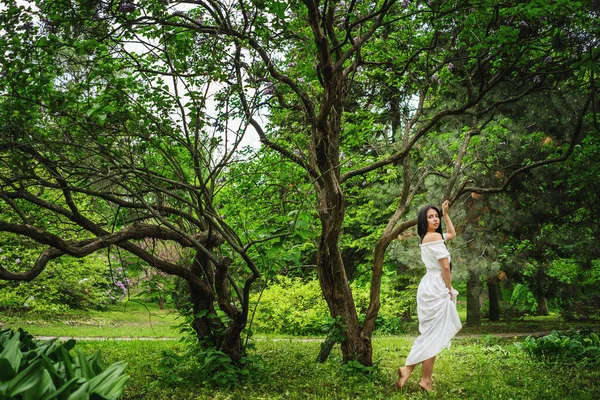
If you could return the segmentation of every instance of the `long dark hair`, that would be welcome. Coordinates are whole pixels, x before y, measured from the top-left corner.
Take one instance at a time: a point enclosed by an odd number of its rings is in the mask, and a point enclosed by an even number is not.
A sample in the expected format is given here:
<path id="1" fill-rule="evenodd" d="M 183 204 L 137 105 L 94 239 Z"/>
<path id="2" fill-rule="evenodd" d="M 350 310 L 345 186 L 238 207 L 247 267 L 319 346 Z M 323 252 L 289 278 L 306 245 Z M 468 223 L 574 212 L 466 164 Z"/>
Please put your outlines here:
<path id="1" fill-rule="evenodd" d="M 427 232 L 428 222 L 427 217 L 427 213 L 430 209 L 434 209 L 437 213 L 440 220 L 440 223 L 435 231 L 438 232 L 443 236 L 442 223 L 442 215 L 439 209 L 432 205 L 428 205 L 421 208 L 418 214 L 418 234 L 420 238 L 421 243 L 424 237 Z"/>

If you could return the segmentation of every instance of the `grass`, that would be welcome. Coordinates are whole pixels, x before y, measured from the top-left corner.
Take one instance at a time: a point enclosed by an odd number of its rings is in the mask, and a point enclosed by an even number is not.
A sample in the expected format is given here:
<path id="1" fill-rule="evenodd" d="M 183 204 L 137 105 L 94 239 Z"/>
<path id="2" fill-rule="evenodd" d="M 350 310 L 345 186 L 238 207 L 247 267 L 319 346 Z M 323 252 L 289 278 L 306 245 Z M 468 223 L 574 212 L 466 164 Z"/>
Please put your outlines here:
<path id="1" fill-rule="evenodd" d="M 159 309 L 153 305 L 130 302 L 127 306 L 114 306 L 106 311 L 75 311 L 55 316 L 13 315 L 0 315 L 5 328 L 23 328 L 34 335 L 80 337 L 103 337 L 107 340 L 79 340 L 77 347 L 87 352 L 101 351 L 105 364 L 126 359 L 131 379 L 124 399 L 426 399 L 594 399 L 600 397 L 600 369 L 584 369 L 573 365 L 562 368 L 544 365 L 532 360 L 513 345 L 517 338 L 501 338 L 490 334 L 535 332 L 559 329 L 594 327 L 591 323 L 573 325 L 563 321 L 556 315 L 548 317 L 527 317 L 518 321 L 492 323 L 484 321 L 481 327 L 465 327 L 450 349 L 442 351 L 436 362 L 434 376 L 435 392 L 430 395 L 419 392 L 417 385 L 420 370 L 418 366 L 404 393 L 397 392 L 394 387 L 398 367 L 403 363 L 417 330 L 416 322 L 406 325 L 406 336 L 375 336 L 373 342 L 375 368 L 365 372 L 342 363 L 339 348 L 335 348 L 326 364 L 315 363 L 320 341 L 303 341 L 298 338 L 258 335 L 250 354 L 256 359 L 247 375 L 236 388 L 214 387 L 203 383 L 205 370 L 193 367 L 184 344 L 178 341 L 114 340 L 109 338 L 123 337 L 137 338 L 152 337 L 179 338 L 179 332 L 172 327 L 180 321 L 174 312 Z"/>
<path id="2" fill-rule="evenodd" d="M 180 338 L 178 330 L 174 327 L 182 321 L 177 318 L 178 314 L 172 310 L 161 310 L 152 304 L 144 304 L 136 302 L 130 302 L 119 305 L 111 305 L 108 310 L 103 311 L 87 310 L 73 310 L 66 313 L 50 315 L 21 314 L 7 315 L 0 312 L 0 321 L 4 324 L 4 328 L 11 328 L 16 329 L 20 327 L 36 336 L 81 337 L 128 337 L 132 338 L 155 337 Z"/>
<path id="3" fill-rule="evenodd" d="M 429 395 L 420 391 L 417 386 L 420 368 L 416 368 L 404 392 L 400 393 L 394 389 L 397 371 L 412 344 L 412 339 L 399 337 L 374 339 L 374 360 L 377 367 L 367 374 L 342 366 L 339 349 L 335 349 L 327 363 L 321 365 L 314 361 L 320 345 L 315 342 L 260 340 L 251 354 L 258 358 L 247 377 L 236 387 L 224 388 L 202 385 L 200 375 L 203 370 L 191 371 L 182 377 L 173 377 L 171 366 L 176 356 L 184 354 L 184 344 L 177 342 L 120 341 L 79 342 L 78 347 L 90 352 L 100 350 L 106 363 L 124 359 L 128 361 L 131 380 L 125 394 L 125 399 L 149 398 L 154 399 L 495 399 L 597 399 L 600 392 L 597 382 L 600 377 L 600 369 L 584 369 L 572 366 L 562 368 L 543 365 L 528 358 L 526 354 L 515 347 L 512 340 L 497 338 L 494 345 L 478 339 L 455 340 L 451 349 L 442 351 L 436 362 L 434 374 L 434 392 Z M 166 363 L 163 354 L 167 354 Z"/>
<path id="4" fill-rule="evenodd" d="M 0 326 L 16 329 L 20 327 L 37 336 L 46 336 L 94 338 L 102 337 L 107 338 L 125 337 L 130 338 L 179 338 L 180 334 L 176 326 L 182 322 L 175 310 L 160 310 L 155 304 L 132 302 L 119 305 L 111 305 L 108 310 L 103 311 L 87 310 L 73 310 L 66 313 L 49 315 L 21 314 L 7 314 L 0 311 Z M 592 328 L 597 327 L 597 323 L 585 323 L 579 322 L 575 324 L 563 321 L 557 313 L 549 316 L 527 316 L 521 319 L 508 322 L 502 321 L 496 322 L 482 321 L 482 325 L 478 327 L 470 327 L 464 326 L 459 335 L 464 336 L 517 333 L 522 334 L 527 333 L 548 332 L 552 330 L 567 330 L 571 328 Z M 418 336 L 418 321 L 404 324 L 404 333 L 409 336 Z M 262 338 L 298 338 L 288 335 L 265 334 L 257 334 Z M 463 322 L 466 318 L 463 314 L 461 318 Z"/>

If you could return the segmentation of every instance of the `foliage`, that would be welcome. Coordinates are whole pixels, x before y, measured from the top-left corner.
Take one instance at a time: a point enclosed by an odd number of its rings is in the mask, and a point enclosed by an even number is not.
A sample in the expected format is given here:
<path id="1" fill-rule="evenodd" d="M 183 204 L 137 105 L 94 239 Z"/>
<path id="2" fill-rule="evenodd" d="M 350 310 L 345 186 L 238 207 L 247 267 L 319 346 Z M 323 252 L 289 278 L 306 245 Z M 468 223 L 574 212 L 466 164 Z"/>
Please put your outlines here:
<path id="1" fill-rule="evenodd" d="M 118 300 L 111 292 L 114 288 L 111 282 L 109 271 L 105 257 L 99 255 L 83 259 L 67 257 L 56 260 L 48 266 L 47 270 L 32 282 L 18 282 L 0 281 L 0 309 L 4 309 L 11 313 L 22 311 L 28 311 L 36 313 L 58 313 L 70 308 L 81 309 L 104 309 L 110 304 Z M 1 253 L 10 258 L 12 254 L 19 254 L 20 264 L 31 264 L 35 249 L 24 250 L 3 244 Z"/>
<path id="2" fill-rule="evenodd" d="M 162 351 L 157 366 L 159 372 L 156 385 L 166 387 L 177 387 L 187 380 L 192 380 L 212 387 L 225 388 L 237 385 L 243 378 L 249 374 L 254 360 L 243 358 L 238 363 L 234 363 L 228 355 L 218 350 L 198 346 L 189 342 L 182 351 L 175 351 L 168 349 Z"/>
<path id="3" fill-rule="evenodd" d="M 600 365 L 600 340 L 597 333 L 590 331 L 578 331 L 574 329 L 565 332 L 554 331 L 549 335 L 544 336 L 537 339 L 529 336 L 521 343 L 517 343 L 518 347 L 522 349 L 532 358 L 546 364 L 565 364 L 592 365 L 596 366 Z"/>
<path id="4" fill-rule="evenodd" d="M 282 276 L 276 282 L 270 284 L 260 292 L 253 294 L 252 298 L 253 302 L 257 302 L 257 308 L 252 320 L 252 330 L 257 333 L 272 333 L 305 336 L 320 336 L 327 335 L 332 328 L 339 326 L 340 317 L 332 318 L 329 312 L 320 290 L 318 281 L 314 279 L 305 279 Z M 404 310 L 403 304 L 397 300 L 405 292 L 398 292 L 387 286 L 382 299 L 383 305 L 377 321 L 377 332 L 383 334 L 397 334 L 403 332 L 404 328 L 400 318 Z M 362 313 L 366 310 L 369 298 L 368 288 L 358 284 L 353 284 L 352 288 L 356 303 L 357 310 Z M 335 341 L 339 343 L 343 338 L 337 333 Z M 414 293 L 412 293 L 412 302 L 414 302 Z"/>
<path id="5" fill-rule="evenodd" d="M 322 334 L 323 327 L 330 316 L 325 302 L 320 292 L 319 283 L 316 279 L 305 281 L 299 278 L 291 278 L 283 276 L 279 278 L 278 282 L 271 284 L 261 292 L 253 295 L 252 300 L 259 304 L 252 321 L 252 329 L 256 332 L 275 332 L 283 334 L 304 335 Z"/>
<path id="6" fill-rule="evenodd" d="M 100 364 L 100 353 L 98 352 L 93 356 L 85 356 L 79 349 L 76 357 L 72 357 L 69 353 L 76 343 L 72 339 L 62 344 L 55 339 L 44 342 L 38 342 L 29 334 L 21 330 L 15 332 L 10 330 L 2 330 L 0 334 L 0 398 L 13 399 L 62 399 L 66 400 L 98 398 L 105 399 L 116 399 L 121 397 L 129 377 L 123 373 L 127 363 L 120 361 L 116 362 L 103 369 Z"/>
<path id="7" fill-rule="evenodd" d="M 596 294 L 588 296 L 582 296 L 582 298 L 578 300 L 573 300 L 568 303 L 568 305 L 562 307 L 560 311 L 561 316 L 567 321 L 596 321 L 600 320 L 600 295 Z"/>
<path id="8" fill-rule="evenodd" d="M 535 298 L 531 292 L 526 286 L 521 284 L 517 284 L 513 289 L 512 295 L 510 301 L 511 306 L 515 307 L 517 312 L 526 313 L 533 313 L 537 308 L 537 302 Z"/>
<path id="9" fill-rule="evenodd" d="M 176 292 L 176 285 L 174 277 L 168 275 L 160 272 L 158 272 L 153 274 L 149 277 L 141 280 L 140 287 L 140 292 L 136 295 L 146 301 L 156 302 L 159 306 L 160 309 L 164 309 L 166 303 L 171 302 L 177 297 Z"/>

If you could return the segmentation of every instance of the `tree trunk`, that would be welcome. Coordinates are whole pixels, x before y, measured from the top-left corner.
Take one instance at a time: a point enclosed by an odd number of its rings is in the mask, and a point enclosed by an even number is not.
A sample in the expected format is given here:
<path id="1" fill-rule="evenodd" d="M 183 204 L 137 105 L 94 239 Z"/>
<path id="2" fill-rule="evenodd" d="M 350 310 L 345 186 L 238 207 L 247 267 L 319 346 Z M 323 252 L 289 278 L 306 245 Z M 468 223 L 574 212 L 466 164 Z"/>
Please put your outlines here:
<path id="1" fill-rule="evenodd" d="M 488 290 L 489 308 L 489 321 L 500 321 L 500 312 L 498 292 L 499 290 L 499 282 L 497 277 L 493 277 L 487 281 Z"/>
<path id="2" fill-rule="evenodd" d="M 323 229 L 317 262 L 318 275 L 322 291 L 333 318 L 340 317 L 340 328 L 345 338 L 341 345 L 343 360 L 348 361 L 354 359 L 366 366 L 372 366 L 372 348 L 370 338 L 363 338 L 361 334 L 362 330 L 356 311 L 355 305 L 346 276 L 338 244 L 339 235 L 334 227 L 323 223 Z"/>
<path id="3" fill-rule="evenodd" d="M 537 315 L 544 316 L 548 315 L 549 313 L 547 303 L 547 298 L 542 294 L 538 294 L 537 299 Z"/>
<path id="4" fill-rule="evenodd" d="M 537 266 L 536 283 L 536 292 L 535 294 L 537 302 L 537 315 L 543 316 L 548 315 L 547 299 L 545 295 L 544 284 L 544 280 L 545 276 L 543 271 L 540 265 Z"/>
<path id="5" fill-rule="evenodd" d="M 481 326 L 480 305 L 480 295 L 482 291 L 482 286 L 483 286 L 478 274 L 470 270 L 467 283 L 467 315 L 466 322 L 467 326 Z"/>
<path id="6" fill-rule="evenodd" d="M 192 308 L 194 315 L 191 325 L 202 347 L 217 349 L 229 356 L 233 362 L 237 364 L 245 354 L 241 337 L 241 333 L 246 325 L 246 321 L 242 314 L 236 311 L 231 304 L 225 286 L 228 263 L 224 263 L 217 268 L 216 274 L 211 262 L 198 251 L 193 262 L 192 267 L 193 272 L 204 279 L 207 284 L 200 286 L 196 286 L 189 284 Z M 217 316 L 215 308 L 215 300 L 218 300 L 221 310 L 225 312 L 230 319 L 227 325 Z"/>

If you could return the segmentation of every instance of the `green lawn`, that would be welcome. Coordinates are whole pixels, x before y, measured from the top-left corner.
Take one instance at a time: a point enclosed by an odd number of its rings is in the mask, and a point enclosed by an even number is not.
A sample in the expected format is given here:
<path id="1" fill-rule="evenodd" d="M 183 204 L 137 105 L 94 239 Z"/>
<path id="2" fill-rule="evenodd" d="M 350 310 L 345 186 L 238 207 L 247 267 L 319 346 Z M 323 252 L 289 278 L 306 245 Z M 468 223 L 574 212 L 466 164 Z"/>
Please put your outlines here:
<path id="1" fill-rule="evenodd" d="M 179 333 L 173 326 L 181 322 L 175 312 L 133 302 L 126 305 L 114 306 L 106 311 L 74 311 L 54 316 L 10 315 L 0 314 L 4 328 L 23 328 L 36 336 L 104 337 L 108 340 L 79 340 L 77 347 L 87 352 L 101 351 L 105 364 L 126 359 L 131 380 L 126 391 L 125 399 L 426 399 L 599 399 L 600 368 L 581 368 L 575 365 L 563 367 L 543 365 L 528 358 L 525 353 L 514 346 L 514 342 L 522 340 L 511 335 L 560 329 L 594 327 L 598 324 L 568 324 L 555 315 L 548 317 L 529 317 L 513 322 L 484 322 L 481 327 L 464 327 L 450 349 L 441 353 L 437 360 L 434 375 L 435 392 L 430 395 L 419 392 L 417 385 L 420 369 L 416 369 L 405 393 L 398 393 L 394 387 L 397 369 L 404 361 L 417 331 L 417 322 L 406 324 L 406 334 L 401 336 L 375 336 L 373 342 L 375 367 L 367 375 L 341 364 L 340 348 L 335 348 L 327 364 L 315 363 L 320 340 L 304 340 L 300 338 L 257 335 L 250 353 L 255 359 L 248 375 L 235 388 L 221 388 L 203 384 L 201 378 L 207 371 L 190 363 L 184 344 L 175 340 L 167 341 L 134 340 L 137 338 L 179 338 Z M 111 340 L 117 337 L 135 338 L 129 341 Z M 508 338 L 492 336 L 499 333 L 510 334 Z"/>
<path id="2" fill-rule="evenodd" d="M 107 310 L 103 311 L 87 310 L 89 311 L 73 310 L 66 313 L 51 315 L 19 314 L 9 315 L 0 311 L 0 326 L 16 329 L 20 327 L 36 336 L 81 337 L 95 338 L 99 337 L 114 338 L 120 337 L 135 338 L 179 338 L 180 334 L 176 326 L 183 321 L 173 309 L 161 310 L 153 304 L 144 304 L 137 302 L 130 302 L 122 305 L 113 305 Z M 527 316 L 521 320 L 493 322 L 483 320 L 481 327 L 470 327 L 464 326 L 459 335 L 464 336 L 498 334 L 538 332 L 545 332 L 553 330 L 566 330 L 570 328 L 588 328 L 597 326 L 597 323 L 580 323 L 574 324 L 563 321 L 557 313 L 546 317 Z M 418 332 L 418 321 L 404 324 L 405 335 L 416 336 Z M 261 337 L 291 337 L 271 334 L 263 335 L 260 332 L 256 334 Z M 464 322 L 466 317 L 463 309 L 459 308 L 459 314 Z"/>
<path id="3" fill-rule="evenodd" d="M 320 347 L 318 342 L 259 340 L 251 354 L 258 358 L 250 373 L 236 388 L 224 388 L 205 386 L 201 382 L 202 369 L 188 371 L 179 376 L 174 375 L 173 363 L 183 363 L 178 357 L 185 355 L 183 345 L 177 342 L 122 341 L 80 342 L 78 346 L 87 351 L 101 350 L 105 363 L 122 359 L 128 360 L 131 381 L 126 391 L 126 399 L 146 398 L 151 399 L 405 399 L 557 399 L 598 399 L 600 370 L 570 366 L 563 368 L 543 365 L 531 360 L 509 340 L 501 339 L 492 344 L 479 340 L 455 340 L 451 349 L 442 351 L 435 365 L 434 378 L 435 391 L 430 395 L 420 392 L 417 385 L 420 368 L 416 368 L 404 393 L 397 392 L 394 387 L 397 369 L 404 360 L 413 339 L 398 337 L 374 339 L 374 359 L 377 367 L 368 375 L 350 369 L 341 365 L 339 349 L 335 350 L 327 363 L 319 364 L 314 361 Z"/>
<path id="4" fill-rule="evenodd" d="M 9 316 L 0 312 L 0 322 L 4 324 L 4 328 L 21 328 L 36 336 L 102 337 L 129 337 L 133 338 L 148 337 L 163 337 L 176 338 L 180 336 L 175 326 L 182 322 L 175 310 L 161 310 L 152 304 L 143 304 L 136 302 L 131 302 L 123 305 L 113 305 L 106 311 L 88 310 L 90 311 L 74 310 L 67 313 L 52 315 L 19 314 Z"/>

